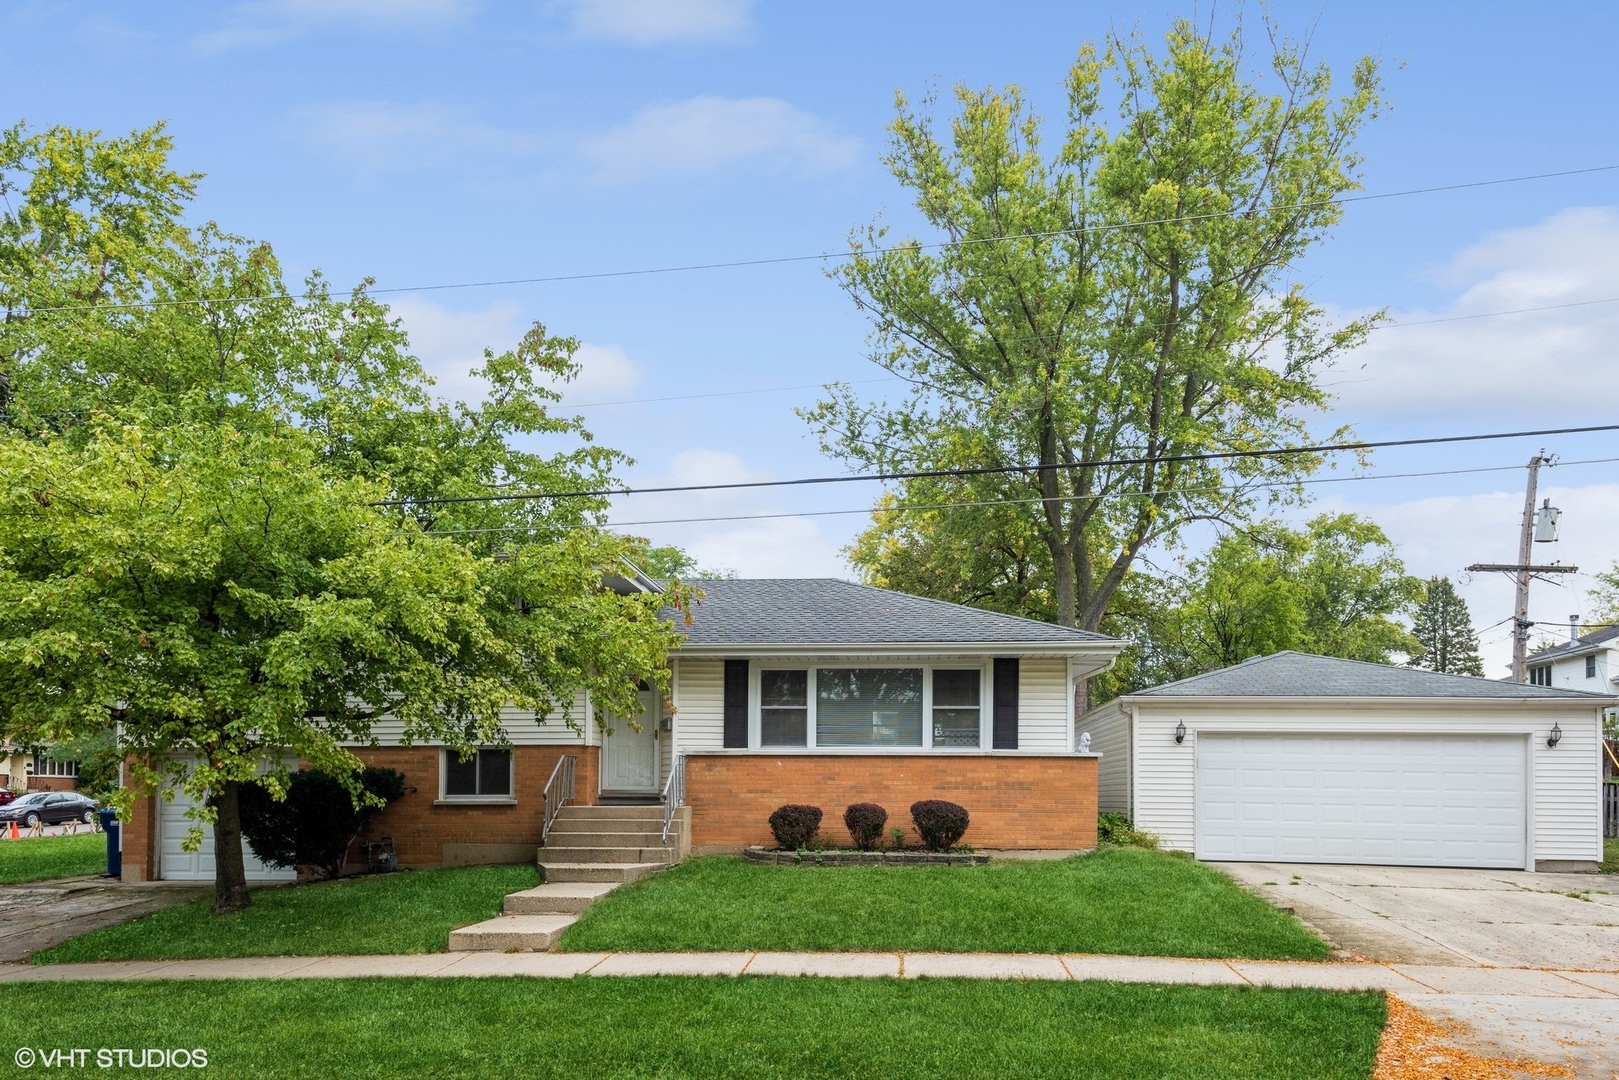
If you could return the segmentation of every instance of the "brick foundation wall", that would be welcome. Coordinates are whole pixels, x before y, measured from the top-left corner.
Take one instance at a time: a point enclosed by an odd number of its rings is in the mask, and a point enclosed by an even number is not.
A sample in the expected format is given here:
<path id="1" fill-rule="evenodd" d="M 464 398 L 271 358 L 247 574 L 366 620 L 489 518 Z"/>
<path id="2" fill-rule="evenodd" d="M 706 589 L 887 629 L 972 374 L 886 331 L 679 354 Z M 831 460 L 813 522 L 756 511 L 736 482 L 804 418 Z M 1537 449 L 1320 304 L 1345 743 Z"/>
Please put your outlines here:
<path id="1" fill-rule="evenodd" d="M 822 834 L 839 843 L 850 842 L 841 818 L 848 803 L 870 801 L 886 807 L 892 826 L 905 826 L 911 844 L 917 841 L 909 810 L 911 803 L 933 797 L 958 803 L 968 810 L 971 824 L 962 842 L 978 848 L 1083 850 L 1097 846 L 1097 761 L 1096 757 L 1021 755 L 841 755 L 691 754 L 687 761 L 686 796 L 692 811 L 692 845 L 701 849 L 775 843 L 767 823 L 770 813 L 785 803 L 809 803 L 823 809 Z"/>
<path id="2" fill-rule="evenodd" d="M 392 768 L 405 775 L 407 794 L 372 819 L 368 830 L 350 853 L 350 859 L 363 862 L 362 842 L 384 836 L 392 837 L 401 865 L 412 866 L 533 861 L 540 843 L 544 817 L 544 788 L 562 754 L 573 754 L 577 760 L 575 775 L 576 804 L 594 804 L 599 786 L 599 747 L 522 746 L 514 747 L 515 805 L 434 805 L 439 793 L 439 747 L 356 748 L 353 753 L 368 765 Z"/>
<path id="3" fill-rule="evenodd" d="M 31 775 L 28 779 L 28 788 L 29 792 L 46 791 L 61 791 L 72 792 L 77 790 L 78 784 L 77 778 L 71 777 L 46 777 Z"/>

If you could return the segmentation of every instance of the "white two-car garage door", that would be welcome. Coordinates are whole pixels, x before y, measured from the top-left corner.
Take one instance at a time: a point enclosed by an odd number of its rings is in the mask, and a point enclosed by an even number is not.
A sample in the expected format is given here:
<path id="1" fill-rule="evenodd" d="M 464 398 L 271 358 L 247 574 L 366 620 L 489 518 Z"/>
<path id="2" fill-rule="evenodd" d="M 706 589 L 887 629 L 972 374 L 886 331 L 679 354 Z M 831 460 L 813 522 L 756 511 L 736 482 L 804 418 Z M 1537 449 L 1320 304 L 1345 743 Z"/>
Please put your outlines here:
<path id="1" fill-rule="evenodd" d="M 1197 735 L 1195 779 L 1195 850 L 1199 859 L 1217 860 L 1524 868 L 1527 841 L 1526 742 L 1522 736 L 1357 734 L 1221 734 L 1209 732 Z"/>

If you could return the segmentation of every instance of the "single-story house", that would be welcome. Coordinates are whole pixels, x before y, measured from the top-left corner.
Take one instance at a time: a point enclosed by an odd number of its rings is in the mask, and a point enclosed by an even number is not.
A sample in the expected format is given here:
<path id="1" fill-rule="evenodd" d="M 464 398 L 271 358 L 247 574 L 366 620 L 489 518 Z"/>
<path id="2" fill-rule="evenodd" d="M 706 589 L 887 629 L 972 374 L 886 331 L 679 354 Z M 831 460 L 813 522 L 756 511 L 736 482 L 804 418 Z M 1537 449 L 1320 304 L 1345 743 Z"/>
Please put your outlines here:
<path id="1" fill-rule="evenodd" d="M 0 786 L 20 794 L 30 791 L 75 791 L 77 787 L 78 764 L 74 761 L 51 757 L 48 750 L 29 749 L 18 745 L 6 743 L 0 745 Z"/>
<path id="2" fill-rule="evenodd" d="M 582 731 L 513 708 L 505 718 L 509 746 L 487 746 L 465 763 L 441 745 L 402 746 L 399 729 L 383 721 L 374 728 L 377 744 L 354 748 L 366 763 L 395 768 L 406 776 L 407 794 L 375 818 L 370 834 L 391 837 L 405 866 L 531 861 L 543 837 L 546 789 L 563 758 L 570 758 L 576 804 L 680 800 L 679 770 L 693 851 L 719 851 L 772 841 L 767 818 L 782 803 L 812 803 L 825 810 L 823 830 L 837 839 L 847 804 L 870 800 L 888 808 L 891 824 L 910 829 L 909 805 L 920 799 L 943 798 L 965 805 L 972 819 L 965 842 L 987 849 L 1087 849 L 1096 844 L 1098 755 L 1076 750 L 1075 686 L 1111 664 L 1126 643 L 1098 634 L 830 579 L 734 579 L 697 582 L 704 594 L 681 647 L 671 655 L 671 694 L 644 689 L 638 731 L 622 718 L 599 717 L 583 694 L 575 709 Z M 211 856 L 180 853 L 185 807 L 145 799 L 125 831 L 123 865 L 130 879 L 213 876 Z M 617 590 L 658 588 L 637 573 L 607 581 Z M 278 876 L 251 864 L 249 877 Z"/>
<path id="3" fill-rule="evenodd" d="M 1601 715 L 1619 701 L 1610 694 L 1497 681 L 1282 651 L 1203 675 L 1123 696 L 1082 716 L 1079 727 L 1092 733 L 1092 749 L 1101 752 L 1099 809 L 1127 813 L 1137 828 L 1157 834 L 1165 846 L 1213 860 L 1518 868 L 1528 870 L 1594 870 L 1602 857 Z"/>

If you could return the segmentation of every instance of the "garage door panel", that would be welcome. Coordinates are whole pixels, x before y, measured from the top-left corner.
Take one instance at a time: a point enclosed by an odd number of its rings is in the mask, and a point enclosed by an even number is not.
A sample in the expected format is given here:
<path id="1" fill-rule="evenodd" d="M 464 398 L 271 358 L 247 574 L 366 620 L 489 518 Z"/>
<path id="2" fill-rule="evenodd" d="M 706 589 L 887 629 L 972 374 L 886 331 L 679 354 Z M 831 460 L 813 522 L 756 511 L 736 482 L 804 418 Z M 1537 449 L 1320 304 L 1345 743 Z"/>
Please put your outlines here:
<path id="1" fill-rule="evenodd" d="M 215 880 L 215 836 L 211 826 L 203 825 L 201 844 L 196 852 L 185 852 L 182 846 L 189 831 L 199 823 L 185 815 L 197 803 L 182 791 L 176 791 L 175 800 L 161 803 L 158 844 L 159 863 L 158 876 L 164 880 Z M 296 870 L 268 867 L 258 859 L 244 839 L 243 849 L 245 875 L 251 881 L 291 881 L 296 879 Z"/>
<path id="2" fill-rule="evenodd" d="M 1224 735 L 1204 732 L 1198 738 L 1195 788 L 1197 849 L 1199 858 L 1522 868 L 1525 862 L 1527 807 L 1524 739 L 1512 736 L 1290 735 Z"/>

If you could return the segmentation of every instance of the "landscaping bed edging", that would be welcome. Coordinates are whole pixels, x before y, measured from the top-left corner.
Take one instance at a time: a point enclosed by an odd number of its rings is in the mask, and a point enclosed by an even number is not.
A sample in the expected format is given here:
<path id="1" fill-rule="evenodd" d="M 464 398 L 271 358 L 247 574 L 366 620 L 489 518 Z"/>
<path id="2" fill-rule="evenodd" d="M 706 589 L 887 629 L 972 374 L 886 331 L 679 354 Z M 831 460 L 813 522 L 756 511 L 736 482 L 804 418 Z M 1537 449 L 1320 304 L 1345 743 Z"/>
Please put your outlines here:
<path id="1" fill-rule="evenodd" d="M 947 853 L 920 851 L 787 851 L 759 846 L 749 846 L 744 849 L 744 859 L 750 863 L 788 865 L 822 866 L 921 865 L 987 865 L 991 857 L 985 853 Z"/>

